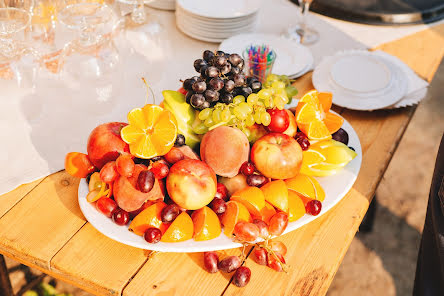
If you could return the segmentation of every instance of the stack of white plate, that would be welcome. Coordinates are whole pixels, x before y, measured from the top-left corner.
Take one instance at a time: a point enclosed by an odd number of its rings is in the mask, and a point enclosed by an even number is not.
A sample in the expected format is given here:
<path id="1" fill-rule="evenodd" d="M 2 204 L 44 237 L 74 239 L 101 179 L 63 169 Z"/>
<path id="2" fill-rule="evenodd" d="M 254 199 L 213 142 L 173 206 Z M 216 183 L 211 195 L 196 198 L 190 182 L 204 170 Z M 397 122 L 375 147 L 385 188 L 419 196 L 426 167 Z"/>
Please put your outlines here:
<path id="1" fill-rule="evenodd" d="M 390 59 L 381 55 L 364 50 L 349 50 L 334 54 L 334 55 L 323 59 L 314 71 L 312 79 L 314 87 L 319 91 L 333 92 L 333 103 L 342 107 L 357 110 L 374 110 L 384 108 L 391 106 L 402 99 L 406 94 L 408 86 L 408 78 L 403 70 Z"/>
<path id="2" fill-rule="evenodd" d="M 275 35 L 265 34 L 240 34 L 227 39 L 221 43 L 219 49 L 225 52 L 232 53 L 237 53 L 242 55 L 246 48 L 252 45 L 268 45 L 276 54 L 276 59 L 272 71 L 272 73 L 289 76 L 291 78 L 295 78 L 299 77 L 313 69 L 314 59 L 312 54 L 306 46 L 300 44 L 280 37 Z"/>
<path id="3" fill-rule="evenodd" d="M 223 1 L 217 0 L 177 0 L 176 5 L 176 22 L 179 29 L 186 34 L 196 39 L 211 42 L 220 42 L 227 38 L 241 33 L 250 32 L 254 30 L 257 24 L 258 14 L 261 4 L 261 0 L 227 0 Z"/>
<path id="4" fill-rule="evenodd" d="M 147 4 L 147 6 L 158 9 L 167 10 L 175 10 L 176 2 L 175 0 L 155 0 Z"/>

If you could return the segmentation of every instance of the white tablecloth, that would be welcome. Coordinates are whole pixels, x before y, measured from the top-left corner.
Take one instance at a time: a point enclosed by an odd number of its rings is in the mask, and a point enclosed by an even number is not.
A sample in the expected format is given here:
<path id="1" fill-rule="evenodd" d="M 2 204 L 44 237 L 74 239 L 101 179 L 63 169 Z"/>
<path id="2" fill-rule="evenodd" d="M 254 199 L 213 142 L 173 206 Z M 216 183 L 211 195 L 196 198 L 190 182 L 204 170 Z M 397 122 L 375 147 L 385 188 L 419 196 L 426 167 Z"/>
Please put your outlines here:
<path id="1" fill-rule="evenodd" d="M 43 72 L 34 92 L 18 88 L 11 81 L 0 81 L 0 133 L 1 137 L 0 158 L 0 195 L 13 189 L 23 183 L 27 183 L 63 169 L 65 153 L 72 151 L 85 152 L 87 139 L 90 132 L 98 124 L 111 121 L 125 121 L 127 112 L 146 103 L 146 90 L 140 78 L 145 77 L 154 90 L 158 104 L 162 100 L 161 91 L 165 89 L 178 89 L 181 84 L 179 80 L 194 75 L 193 62 L 205 49 L 216 50 L 218 45 L 194 40 L 176 30 L 174 12 L 150 10 L 160 18 L 164 31 L 159 37 L 153 37 L 143 32 L 144 28 L 134 31 L 124 32 L 116 41 L 120 54 L 121 66 L 111 76 L 110 80 L 99 84 L 90 82 L 61 81 Z M 320 32 L 320 41 L 311 47 L 315 58 L 315 64 L 323 56 L 332 54 L 339 50 L 368 48 L 425 28 L 422 26 L 414 26 L 390 29 L 342 22 L 311 14 L 309 23 Z M 278 34 L 297 20 L 298 7 L 286 0 L 265 1 L 261 11 L 258 32 Z"/>

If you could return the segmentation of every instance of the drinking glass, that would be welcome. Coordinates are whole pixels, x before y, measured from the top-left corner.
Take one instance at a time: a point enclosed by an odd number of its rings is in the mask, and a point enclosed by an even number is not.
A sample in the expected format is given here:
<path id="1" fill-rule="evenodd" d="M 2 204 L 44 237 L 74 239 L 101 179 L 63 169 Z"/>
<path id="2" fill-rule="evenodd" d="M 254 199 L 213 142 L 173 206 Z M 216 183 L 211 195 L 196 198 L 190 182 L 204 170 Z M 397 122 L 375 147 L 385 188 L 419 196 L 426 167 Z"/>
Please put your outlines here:
<path id="1" fill-rule="evenodd" d="M 283 35 L 284 38 L 296 41 L 301 43 L 305 45 L 309 45 L 315 43 L 319 40 L 319 33 L 314 29 L 308 26 L 307 25 L 307 21 L 309 9 L 310 5 L 313 0 L 299 0 L 299 6 L 301 13 L 301 20 L 297 26 L 291 27 L 284 32 Z"/>
<path id="2" fill-rule="evenodd" d="M 131 19 L 134 24 L 139 25 L 144 25 L 148 29 L 151 34 L 156 34 L 160 32 L 162 27 L 159 22 L 158 18 L 155 15 L 147 13 L 145 10 L 145 4 L 155 1 L 153 0 L 117 0 L 122 3 L 133 5 L 133 9 L 131 13 Z"/>
<path id="3" fill-rule="evenodd" d="M 0 8 L 0 78 L 7 79 L 15 79 L 20 86 L 34 87 L 35 80 L 39 67 L 40 56 L 35 50 L 26 43 L 26 31 L 29 27 L 31 22 L 31 14 L 26 10 L 13 7 Z"/>

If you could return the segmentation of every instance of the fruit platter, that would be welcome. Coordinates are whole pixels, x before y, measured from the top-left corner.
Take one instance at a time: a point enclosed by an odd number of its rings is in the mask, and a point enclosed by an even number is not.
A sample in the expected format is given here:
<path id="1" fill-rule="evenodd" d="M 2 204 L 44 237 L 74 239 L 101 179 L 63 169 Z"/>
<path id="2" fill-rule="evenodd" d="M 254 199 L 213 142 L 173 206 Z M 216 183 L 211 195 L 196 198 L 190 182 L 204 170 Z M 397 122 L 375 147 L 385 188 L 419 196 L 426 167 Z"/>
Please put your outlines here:
<path id="1" fill-rule="evenodd" d="M 288 77 L 270 73 L 263 81 L 243 74 L 244 61 L 239 54 L 205 50 L 201 58 L 194 61 L 194 68 L 199 74 L 184 80 L 178 90 L 164 90 L 161 104 L 149 104 L 135 108 L 128 113 L 126 122 L 104 123 L 93 129 L 88 139 L 86 153 L 70 152 L 65 157 L 65 170 L 71 175 L 82 179 L 79 185 L 78 198 L 80 207 L 87 220 L 101 233 L 119 242 L 139 248 L 164 252 L 204 252 L 234 248 L 249 244 L 265 244 L 264 248 L 269 248 L 276 237 L 294 230 L 319 217 L 340 201 L 351 188 L 359 172 L 362 156 L 359 138 L 349 123 L 331 109 L 333 95 L 313 90 L 293 100 L 297 92 Z"/>

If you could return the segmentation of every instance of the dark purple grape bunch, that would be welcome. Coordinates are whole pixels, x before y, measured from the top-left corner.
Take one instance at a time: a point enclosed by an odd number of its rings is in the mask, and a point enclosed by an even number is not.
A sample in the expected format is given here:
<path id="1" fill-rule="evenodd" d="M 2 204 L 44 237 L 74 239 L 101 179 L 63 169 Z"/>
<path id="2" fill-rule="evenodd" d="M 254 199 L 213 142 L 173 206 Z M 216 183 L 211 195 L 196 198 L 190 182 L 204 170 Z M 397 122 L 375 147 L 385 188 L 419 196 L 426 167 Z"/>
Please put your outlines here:
<path id="1" fill-rule="evenodd" d="M 183 81 L 183 88 L 187 91 L 186 100 L 194 108 L 198 110 L 202 110 L 213 106 L 219 102 L 226 104 L 230 104 L 236 95 L 243 95 L 246 97 L 253 92 L 257 92 L 263 87 L 258 80 L 250 80 L 249 82 L 243 73 L 244 61 L 239 54 L 229 54 L 222 51 L 213 52 L 206 49 L 203 53 L 203 58 L 194 61 L 194 68 L 201 75 L 192 77 Z"/>

